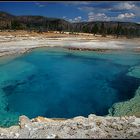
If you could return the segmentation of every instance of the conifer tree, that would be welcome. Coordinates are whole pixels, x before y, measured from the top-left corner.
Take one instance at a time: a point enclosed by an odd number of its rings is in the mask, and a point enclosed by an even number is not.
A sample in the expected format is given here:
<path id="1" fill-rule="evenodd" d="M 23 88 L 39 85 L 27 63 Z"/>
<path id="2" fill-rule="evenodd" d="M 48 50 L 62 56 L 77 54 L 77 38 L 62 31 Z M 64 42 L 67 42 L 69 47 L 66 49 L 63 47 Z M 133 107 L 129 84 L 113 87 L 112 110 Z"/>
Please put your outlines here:
<path id="1" fill-rule="evenodd" d="M 94 35 L 94 37 L 96 33 L 97 35 L 98 29 L 99 31 L 97 24 L 95 24 L 91 31 Z"/>

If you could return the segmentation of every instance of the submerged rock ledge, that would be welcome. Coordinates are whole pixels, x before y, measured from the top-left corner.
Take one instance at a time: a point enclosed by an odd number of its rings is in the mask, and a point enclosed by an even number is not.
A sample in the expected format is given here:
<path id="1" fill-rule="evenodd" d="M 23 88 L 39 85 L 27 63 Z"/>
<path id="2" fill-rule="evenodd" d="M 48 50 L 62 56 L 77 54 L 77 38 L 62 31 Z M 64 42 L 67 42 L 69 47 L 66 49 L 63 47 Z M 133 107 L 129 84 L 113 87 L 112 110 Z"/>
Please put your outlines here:
<path id="1" fill-rule="evenodd" d="M 80 116 L 70 119 L 63 120 L 59 119 L 51 119 L 42 117 L 38 117 L 30 120 L 28 117 L 24 116 L 24 115 L 19 117 L 19 125 L 17 126 L 12 126 L 8 128 L 0 128 L 0 138 L 106 138 L 110 139 L 115 138 L 140 138 L 140 118 L 136 118 L 135 116 L 113 117 L 109 116 L 103 117 L 92 114 L 87 118 Z"/>
<path id="2" fill-rule="evenodd" d="M 122 116 L 126 115 L 128 116 L 135 115 L 135 116 L 140 118 L 140 85 L 139 87 L 136 91 L 134 97 L 127 101 L 116 103 L 109 109 L 109 115 L 114 116 Z"/>

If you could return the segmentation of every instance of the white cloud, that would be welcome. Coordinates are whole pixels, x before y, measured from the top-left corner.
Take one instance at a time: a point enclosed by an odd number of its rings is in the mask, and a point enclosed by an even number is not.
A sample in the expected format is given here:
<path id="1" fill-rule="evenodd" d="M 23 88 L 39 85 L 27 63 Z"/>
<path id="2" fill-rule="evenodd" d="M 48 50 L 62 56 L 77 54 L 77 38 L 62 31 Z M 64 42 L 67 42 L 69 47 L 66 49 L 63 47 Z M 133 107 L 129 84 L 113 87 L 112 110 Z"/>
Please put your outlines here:
<path id="1" fill-rule="evenodd" d="M 39 7 L 42 8 L 40 7 L 45 7 L 47 5 L 45 4 L 41 4 L 38 2 L 34 3 Z"/>
<path id="2" fill-rule="evenodd" d="M 74 17 L 74 22 L 80 22 L 82 18 L 83 17 L 79 16 L 75 18 Z"/>
<path id="3" fill-rule="evenodd" d="M 136 8 L 136 5 L 134 3 L 130 2 L 122 2 L 115 6 L 116 9 L 121 10 L 128 10 Z"/>
<path id="4" fill-rule="evenodd" d="M 98 20 L 103 21 L 131 21 L 135 19 L 133 18 L 140 18 L 140 7 L 136 2 L 130 1 L 124 1 L 120 2 L 112 2 L 112 5 L 102 5 L 104 6 L 96 5 L 98 6 L 90 5 L 84 5 L 80 7 L 80 6 L 76 8 L 82 11 L 88 12 L 88 21 L 100 21 Z"/>
<path id="5" fill-rule="evenodd" d="M 83 6 L 85 7 L 78 7 L 79 10 L 86 11 L 92 11 L 96 9 L 93 7 L 87 6 Z"/>
<path id="6" fill-rule="evenodd" d="M 73 20 L 71 19 L 66 19 L 70 22 L 73 22 Z"/>
<path id="7" fill-rule="evenodd" d="M 88 21 L 115 21 L 122 20 L 120 21 L 124 20 L 124 21 L 129 19 L 130 20 L 135 17 L 135 14 L 133 13 L 128 13 L 120 14 L 116 16 L 108 16 L 104 13 L 97 13 L 89 12 L 88 15 Z"/>
<path id="8" fill-rule="evenodd" d="M 135 14 L 131 13 L 123 13 L 125 14 L 120 14 L 116 17 L 121 20 L 124 19 L 131 18 L 135 17 Z"/>
<path id="9" fill-rule="evenodd" d="M 64 18 L 70 22 L 74 22 L 72 23 L 76 22 L 80 22 L 82 19 L 82 17 L 81 16 L 77 16 L 79 17 L 75 17 L 74 19 L 68 19 Z"/>
<path id="10" fill-rule="evenodd" d="M 61 17 L 64 19 L 66 19 L 66 16 Z"/>
<path id="11" fill-rule="evenodd" d="M 76 8 L 83 11 L 93 12 L 97 12 L 95 13 L 99 12 L 103 12 L 104 13 L 109 11 L 113 11 L 116 10 L 114 11 L 127 10 L 134 10 L 138 8 L 139 7 L 135 4 L 133 3 L 135 2 L 131 2 L 127 1 L 129 2 L 121 2 L 117 3 L 119 2 L 115 3 L 116 2 L 112 3 L 112 6 L 107 6 L 99 7 L 101 6 L 95 7 L 97 6 L 92 7 L 94 6 L 85 5 L 81 7 Z"/>
<path id="12" fill-rule="evenodd" d="M 88 21 L 109 21 L 110 20 L 110 16 L 109 18 L 105 13 L 98 13 L 96 14 L 92 12 L 89 12 L 88 15 Z"/>
<path id="13" fill-rule="evenodd" d="M 80 1 L 68 1 L 64 2 L 61 2 L 67 5 L 87 5 L 91 3 L 92 2 Z"/>

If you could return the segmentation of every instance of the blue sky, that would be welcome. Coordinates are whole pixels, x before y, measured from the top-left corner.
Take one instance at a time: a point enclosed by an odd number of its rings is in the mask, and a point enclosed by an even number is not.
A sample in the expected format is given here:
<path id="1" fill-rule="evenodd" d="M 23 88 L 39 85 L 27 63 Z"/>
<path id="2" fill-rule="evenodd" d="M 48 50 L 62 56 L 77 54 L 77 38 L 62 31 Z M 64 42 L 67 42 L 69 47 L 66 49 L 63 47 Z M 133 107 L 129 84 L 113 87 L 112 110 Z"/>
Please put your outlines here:
<path id="1" fill-rule="evenodd" d="M 0 2 L 0 11 L 3 11 L 8 12 L 15 15 L 40 15 L 48 17 L 51 17 L 62 18 L 71 22 L 88 21 L 127 21 L 140 23 L 140 2 L 138 1 L 93 1 L 64 1 L 58 2 L 56 1 L 52 2 L 46 1 L 42 2 L 38 1 L 32 1 L 28 2 Z"/>

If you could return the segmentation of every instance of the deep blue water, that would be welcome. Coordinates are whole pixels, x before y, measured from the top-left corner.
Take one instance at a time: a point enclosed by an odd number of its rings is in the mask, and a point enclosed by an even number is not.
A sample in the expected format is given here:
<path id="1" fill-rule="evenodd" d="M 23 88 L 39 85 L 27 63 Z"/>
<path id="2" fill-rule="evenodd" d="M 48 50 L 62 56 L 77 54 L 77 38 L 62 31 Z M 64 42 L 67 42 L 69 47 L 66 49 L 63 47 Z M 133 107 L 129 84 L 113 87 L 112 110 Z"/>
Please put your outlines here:
<path id="1" fill-rule="evenodd" d="M 140 84 L 140 80 L 136 78 L 125 75 L 127 74 L 129 68 L 140 63 L 140 55 L 138 54 L 117 52 L 106 53 L 88 52 L 69 51 L 62 49 L 55 49 L 57 48 L 47 49 L 43 48 L 41 49 L 36 49 L 29 53 L 12 59 L 8 58 L 0 61 L 0 120 L 0 124 L 5 126 L 13 124 L 18 121 L 18 116 L 23 114 L 28 116 L 30 118 L 41 116 L 49 117 L 54 118 L 69 118 L 82 115 L 83 116 L 87 116 L 92 113 L 99 115 L 108 115 L 108 110 L 114 103 L 127 100 L 133 97 L 136 90 Z"/>

